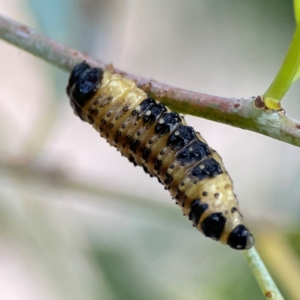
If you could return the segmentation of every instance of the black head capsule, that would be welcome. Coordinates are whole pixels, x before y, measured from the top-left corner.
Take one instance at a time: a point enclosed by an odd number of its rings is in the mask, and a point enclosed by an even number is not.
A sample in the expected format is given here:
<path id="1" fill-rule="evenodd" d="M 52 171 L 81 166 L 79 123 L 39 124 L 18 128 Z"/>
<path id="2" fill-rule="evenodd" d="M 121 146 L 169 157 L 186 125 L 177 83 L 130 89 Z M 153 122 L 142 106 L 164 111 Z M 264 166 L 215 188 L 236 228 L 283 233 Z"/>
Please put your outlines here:
<path id="1" fill-rule="evenodd" d="M 70 98 L 70 102 L 74 112 L 81 116 L 81 109 L 91 97 L 95 94 L 97 86 L 101 83 L 102 78 L 103 74 L 103 70 L 99 68 L 91 68 L 86 62 L 82 62 L 74 67 L 73 71 L 71 73 L 66 91 Z"/>
<path id="2" fill-rule="evenodd" d="M 227 244 L 232 248 L 237 250 L 241 250 L 250 249 L 254 244 L 254 237 L 244 225 L 238 225 L 230 234 L 228 238 Z"/>
<path id="3" fill-rule="evenodd" d="M 88 65 L 85 61 L 75 66 L 72 71 L 70 75 L 68 84 L 66 90 L 69 97 L 71 87 L 72 87 L 74 83 L 76 83 L 80 76 L 85 71 L 92 68 Z"/>

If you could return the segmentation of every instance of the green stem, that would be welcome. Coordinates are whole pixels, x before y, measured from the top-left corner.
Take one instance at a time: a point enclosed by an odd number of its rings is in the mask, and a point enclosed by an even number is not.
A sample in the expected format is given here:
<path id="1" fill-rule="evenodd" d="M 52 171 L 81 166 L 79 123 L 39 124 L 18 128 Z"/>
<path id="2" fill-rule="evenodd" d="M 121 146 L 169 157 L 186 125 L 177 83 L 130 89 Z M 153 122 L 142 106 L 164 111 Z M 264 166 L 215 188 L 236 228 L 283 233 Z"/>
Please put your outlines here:
<path id="1" fill-rule="evenodd" d="M 281 67 L 272 83 L 263 96 L 264 101 L 267 107 L 273 109 L 280 109 L 280 102 L 292 84 L 297 73 L 298 68 L 300 64 L 300 26 L 297 25 L 295 33 L 289 49 Z M 298 6 L 298 0 L 297 3 Z"/>
<path id="2" fill-rule="evenodd" d="M 294 9 L 295 19 L 298 25 L 300 22 L 300 0 L 294 0 Z"/>
<path id="3" fill-rule="evenodd" d="M 255 248 L 254 247 L 249 250 L 243 251 L 243 254 L 250 268 L 260 287 L 262 292 L 266 299 L 271 300 L 284 300 L 284 299 L 268 271 L 260 257 Z"/>

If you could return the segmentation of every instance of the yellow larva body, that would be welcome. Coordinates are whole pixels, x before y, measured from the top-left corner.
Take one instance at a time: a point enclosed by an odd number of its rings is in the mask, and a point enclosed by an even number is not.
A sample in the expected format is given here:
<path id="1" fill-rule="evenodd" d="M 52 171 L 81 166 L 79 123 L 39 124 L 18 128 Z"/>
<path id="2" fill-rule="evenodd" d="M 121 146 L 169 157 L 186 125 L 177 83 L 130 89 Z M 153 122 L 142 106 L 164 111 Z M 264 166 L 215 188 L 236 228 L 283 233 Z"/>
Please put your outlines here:
<path id="1" fill-rule="evenodd" d="M 120 152 L 136 165 L 142 166 L 146 173 L 156 177 L 170 191 L 171 195 L 182 208 L 184 214 L 188 216 L 197 228 L 207 236 L 226 244 L 235 249 L 247 249 L 253 246 L 254 240 L 252 235 L 242 223 L 242 216 L 239 211 L 237 199 L 233 191 L 233 183 L 224 166 L 221 157 L 212 149 L 208 145 L 201 135 L 188 126 L 183 118 L 155 100 L 148 98 L 146 93 L 137 87 L 133 81 L 125 78 L 118 74 L 112 74 L 101 69 L 91 68 L 84 62 L 75 67 L 71 74 L 67 90 L 71 104 L 75 112 L 82 120 L 90 123 L 111 145 L 116 147 Z"/>

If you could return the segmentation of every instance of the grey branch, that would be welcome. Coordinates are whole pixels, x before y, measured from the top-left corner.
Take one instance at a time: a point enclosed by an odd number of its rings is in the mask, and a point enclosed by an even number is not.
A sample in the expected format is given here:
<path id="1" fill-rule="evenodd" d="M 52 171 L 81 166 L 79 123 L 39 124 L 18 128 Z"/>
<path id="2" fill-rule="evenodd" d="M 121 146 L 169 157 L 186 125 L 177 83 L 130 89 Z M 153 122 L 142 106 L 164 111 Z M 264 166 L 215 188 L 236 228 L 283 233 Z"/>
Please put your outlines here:
<path id="1" fill-rule="evenodd" d="M 156 82 L 156 81 L 144 79 L 114 68 L 110 65 L 102 62 L 67 46 L 52 40 L 38 33 L 34 30 L 24 25 L 0 15 L 0 37 L 10 43 L 33 54 L 66 71 L 71 71 L 74 66 L 84 60 L 92 66 L 106 69 L 123 75 L 135 81 L 139 87 L 146 91 L 151 96 L 173 109 L 179 112 L 196 116 L 219 122 L 241 128 L 257 132 L 293 145 L 300 146 L 300 122 L 292 119 L 286 116 L 284 111 L 274 111 L 265 108 L 260 96 L 247 99 L 224 98 L 185 90 Z"/>

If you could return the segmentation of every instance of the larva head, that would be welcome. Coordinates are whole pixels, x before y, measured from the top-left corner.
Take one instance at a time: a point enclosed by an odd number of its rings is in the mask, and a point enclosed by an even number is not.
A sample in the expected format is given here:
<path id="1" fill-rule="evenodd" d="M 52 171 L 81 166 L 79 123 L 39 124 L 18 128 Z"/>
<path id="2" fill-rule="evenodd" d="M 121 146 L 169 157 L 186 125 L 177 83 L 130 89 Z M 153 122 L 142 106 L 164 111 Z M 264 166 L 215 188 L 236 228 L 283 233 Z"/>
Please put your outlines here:
<path id="1" fill-rule="evenodd" d="M 250 232 L 245 226 L 240 224 L 231 232 L 228 238 L 227 243 L 230 247 L 237 250 L 241 250 L 250 249 L 254 244 L 254 238 L 252 234 Z"/>
<path id="2" fill-rule="evenodd" d="M 84 106 L 91 98 L 96 92 L 98 86 L 102 79 L 103 74 L 103 70 L 98 68 L 91 68 L 86 62 L 82 62 L 74 67 L 73 71 L 71 73 L 68 84 L 66 90 L 69 97 L 71 105 L 74 111 L 77 115 L 81 116 L 81 110 Z"/>

